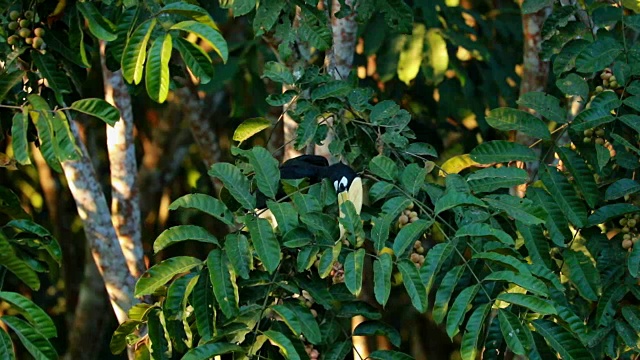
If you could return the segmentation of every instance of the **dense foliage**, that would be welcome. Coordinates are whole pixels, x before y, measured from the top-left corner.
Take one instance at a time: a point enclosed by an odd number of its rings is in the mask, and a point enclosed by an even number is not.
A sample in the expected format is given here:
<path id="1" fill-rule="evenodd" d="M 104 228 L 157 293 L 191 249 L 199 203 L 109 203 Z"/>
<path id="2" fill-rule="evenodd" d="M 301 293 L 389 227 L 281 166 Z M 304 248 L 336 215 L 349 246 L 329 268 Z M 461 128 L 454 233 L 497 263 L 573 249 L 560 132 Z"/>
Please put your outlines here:
<path id="1" fill-rule="evenodd" d="M 248 357 L 304 359 L 345 359 L 352 351 L 352 336 L 386 336 L 392 348 L 372 351 L 370 359 L 410 359 L 399 330 L 382 320 L 392 293 L 402 289 L 417 313 L 428 313 L 459 346 L 461 359 L 501 359 L 517 354 L 533 359 L 637 358 L 640 329 L 640 245 L 640 184 L 636 180 L 640 159 L 640 17 L 636 3 L 587 2 L 566 6 L 550 1 L 525 1 L 521 10 L 527 15 L 550 5 L 553 9 L 542 30 L 542 57 L 552 62 L 548 91 L 518 94 L 509 84 L 517 79 L 517 60 L 508 42 L 519 37 L 518 12 L 492 18 L 487 9 L 469 10 L 440 1 L 406 3 L 394 0 L 360 1 L 356 12 L 365 46 L 358 59 L 374 53 L 380 58 L 377 81 L 354 72 L 336 79 L 316 61 L 332 44 L 328 15 L 312 1 L 246 0 L 218 4 L 251 23 L 254 36 L 274 45 L 260 69 L 263 80 L 289 89 L 266 96 L 267 105 L 281 107 L 296 102 L 287 112 L 298 125 L 293 146 L 298 149 L 323 142 L 331 134 L 330 153 L 361 173 L 366 190 L 365 205 L 359 214 L 349 201 L 338 210 L 334 186 L 326 182 L 310 185 L 304 180 L 281 180 L 277 161 L 268 150 L 251 142 L 273 125 L 264 117 L 247 119 L 234 130 L 233 163 L 215 163 L 207 172 L 225 185 L 219 196 L 201 193 L 181 196 L 168 207 L 175 211 L 197 210 L 227 233 L 216 237 L 201 225 L 185 224 L 165 229 L 153 243 L 154 254 L 190 239 L 211 245 L 205 259 L 189 256 L 172 256 L 150 267 L 136 284 L 135 295 L 148 301 L 133 307 L 110 341 L 115 354 L 132 345 L 138 357 L 200 359 L 231 353 Z M 234 56 L 214 19 L 221 9 L 193 2 L 60 2 L 65 8 L 49 8 L 49 3 L 13 2 L 2 23 L 6 41 L 0 49 L 7 60 L 0 78 L 3 129 L 10 129 L 12 156 L 18 164 L 29 164 L 29 142 L 37 140 L 46 162 L 59 172 L 60 163 L 79 156 L 68 120 L 78 112 L 95 116 L 110 124 L 119 120 L 117 110 L 101 99 L 83 97 L 83 77 L 102 40 L 106 43 L 106 67 L 121 72 L 137 91 L 144 77 L 144 88 L 151 99 L 161 103 L 190 71 L 204 85 L 217 82 L 225 67 L 203 49 L 209 49 L 232 67 Z M 2 187 L 0 209 L 12 218 L 0 231 L 1 265 L 32 288 L 38 287 L 34 271 L 57 268 L 60 258 L 56 240 L 43 228 L 22 217 L 14 195 Z M 56 334 L 45 313 L 17 293 L 0 293 L 27 321 L 3 314 L 0 319 L 35 357 L 56 358 L 48 339 Z M 432 118 L 442 134 L 449 118 L 477 122 L 477 145 L 443 157 L 419 135 L 419 119 Z M 255 210 L 257 189 L 266 196 L 278 227 Z M 13 354 L 9 335 L 1 330 L 0 354 Z M 529 146 L 512 141 L 514 131 L 536 140 Z M 350 319 L 358 314 L 367 318 L 352 331 Z M 274 201 L 281 183 L 288 195 L 284 201 Z M 338 18 L 352 15 L 343 2 Z M 174 50 L 182 57 L 178 66 L 170 61 Z M 429 93 L 435 100 L 417 100 L 418 94 Z M 523 167 L 538 163 L 539 171 L 527 172 Z M 515 195 L 527 183 L 523 198 Z"/>

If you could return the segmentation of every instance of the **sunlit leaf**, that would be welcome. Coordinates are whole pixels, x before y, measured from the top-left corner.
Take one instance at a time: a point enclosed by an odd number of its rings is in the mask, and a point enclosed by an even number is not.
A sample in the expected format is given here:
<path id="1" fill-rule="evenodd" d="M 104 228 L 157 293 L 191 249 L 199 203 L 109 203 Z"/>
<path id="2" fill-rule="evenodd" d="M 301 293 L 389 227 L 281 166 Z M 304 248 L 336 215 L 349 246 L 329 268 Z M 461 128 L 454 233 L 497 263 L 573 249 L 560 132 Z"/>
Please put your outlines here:
<path id="1" fill-rule="evenodd" d="M 163 37 L 159 37 L 154 40 L 148 53 L 145 76 L 145 85 L 150 98 L 159 103 L 163 103 L 167 99 L 169 88 L 169 62 L 173 48 L 171 35 L 167 32 Z"/>
<path id="2" fill-rule="evenodd" d="M 218 31 L 206 24 L 196 21 L 189 20 L 177 23 L 170 28 L 172 30 L 182 30 L 190 32 L 201 38 L 220 56 L 224 63 L 226 63 L 228 59 L 228 48 L 226 40 L 223 37 Z"/>
<path id="3" fill-rule="evenodd" d="M 97 118 L 112 126 L 120 119 L 120 113 L 118 109 L 104 100 L 96 98 L 86 98 L 73 102 L 70 107 L 71 109 Z"/>
<path id="4" fill-rule="evenodd" d="M 202 265 L 202 261 L 196 258 L 187 256 L 177 256 L 163 261 L 153 266 L 147 270 L 137 282 L 135 288 L 135 296 L 149 295 L 165 284 L 176 275 L 186 272 L 197 266 Z"/>
<path id="5" fill-rule="evenodd" d="M 167 229 L 162 232 L 154 242 L 153 248 L 155 254 L 167 247 L 179 242 L 191 240 L 219 245 L 217 238 L 206 230 L 206 229 L 200 226 L 192 225 L 179 225 Z"/>
<path id="6" fill-rule="evenodd" d="M 236 283 L 235 272 L 220 249 L 214 249 L 209 254 L 206 261 L 215 297 L 220 308 L 225 315 L 230 318 L 236 315 L 239 310 L 239 303 L 238 287 Z"/>

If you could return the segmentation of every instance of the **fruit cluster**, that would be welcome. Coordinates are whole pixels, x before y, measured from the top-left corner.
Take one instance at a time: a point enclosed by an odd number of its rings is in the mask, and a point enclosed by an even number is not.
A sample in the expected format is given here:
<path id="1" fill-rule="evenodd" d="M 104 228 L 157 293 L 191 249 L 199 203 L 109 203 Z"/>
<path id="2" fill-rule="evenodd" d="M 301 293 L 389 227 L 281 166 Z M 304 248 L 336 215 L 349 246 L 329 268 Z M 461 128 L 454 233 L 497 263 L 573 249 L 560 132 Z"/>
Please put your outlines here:
<path id="1" fill-rule="evenodd" d="M 42 27 L 38 27 L 32 28 L 35 24 L 35 16 L 34 12 L 29 10 L 22 13 L 16 10 L 14 10 L 9 13 L 10 22 L 7 26 L 7 33 L 15 33 L 7 38 L 7 43 L 15 48 L 21 47 L 23 44 L 30 45 L 35 49 L 45 49 L 46 45 L 43 38 L 45 31 Z"/>
<path id="2" fill-rule="evenodd" d="M 425 255 L 424 257 L 425 250 L 420 240 L 416 240 L 414 244 L 413 251 L 410 256 L 410 260 L 419 268 L 420 267 L 424 264 L 425 260 Z"/>
<path id="3" fill-rule="evenodd" d="M 400 216 L 398 220 L 398 228 L 403 228 L 406 224 L 415 222 L 419 219 L 418 216 L 417 212 L 413 211 L 414 205 L 415 204 L 411 203 L 410 204 L 403 212 Z"/>
<path id="4" fill-rule="evenodd" d="M 318 360 L 320 355 L 317 349 L 316 350 L 312 344 L 306 344 L 305 346 L 305 350 L 311 360 Z"/>
<path id="5" fill-rule="evenodd" d="M 607 68 L 600 74 L 600 78 L 602 79 L 602 85 L 596 87 L 595 91 L 598 93 L 602 92 L 606 89 L 610 89 L 614 90 L 620 87 L 620 85 L 617 81 L 616 77 L 612 74 L 611 68 Z"/>
<path id="6" fill-rule="evenodd" d="M 638 240 L 640 240 L 640 235 L 638 231 L 638 227 L 640 224 L 640 213 L 633 214 L 635 215 L 628 214 L 618 221 L 622 227 L 621 231 L 623 234 L 622 248 L 626 249 L 631 249 Z"/>
<path id="7" fill-rule="evenodd" d="M 343 264 L 337 261 L 333 264 L 330 274 L 332 277 L 333 284 L 344 283 L 344 268 Z"/>
<path id="8" fill-rule="evenodd" d="M 584 130 L 583 134 L 584 136 L 583 142 L 585 143 L 589 143 L 594 142 L 600 145 L 604 145 L 606 141 L 604 137 L 606 133 L 604 129 L 602 128 L 592 128 L 590 129 Z"/>

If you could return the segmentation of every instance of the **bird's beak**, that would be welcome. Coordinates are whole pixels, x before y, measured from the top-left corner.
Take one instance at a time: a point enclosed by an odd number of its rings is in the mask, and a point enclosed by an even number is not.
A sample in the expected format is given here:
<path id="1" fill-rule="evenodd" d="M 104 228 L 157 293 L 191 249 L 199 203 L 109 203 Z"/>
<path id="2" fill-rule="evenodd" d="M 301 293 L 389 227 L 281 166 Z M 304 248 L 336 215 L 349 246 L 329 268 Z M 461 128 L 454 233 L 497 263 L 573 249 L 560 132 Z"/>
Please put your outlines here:
<path id="1" fill-rule="evenodd" d="M 344 202 L 349 201 L 353 204 L 355 208 L 357 213 L 360 214 L 363 202 L 363 191 L 362 182 L 360 177 L 353 178 L 353 180 L 348 190 L 337 194 L 338 200 L 338 205 L 340 213 L 340 218 L 344 217 L 344 214 L 342 212 L 341 206 Z M 343 227 L 340 223 L 340 238 L 342 239 L 345 233 L 345 229 Z"/>

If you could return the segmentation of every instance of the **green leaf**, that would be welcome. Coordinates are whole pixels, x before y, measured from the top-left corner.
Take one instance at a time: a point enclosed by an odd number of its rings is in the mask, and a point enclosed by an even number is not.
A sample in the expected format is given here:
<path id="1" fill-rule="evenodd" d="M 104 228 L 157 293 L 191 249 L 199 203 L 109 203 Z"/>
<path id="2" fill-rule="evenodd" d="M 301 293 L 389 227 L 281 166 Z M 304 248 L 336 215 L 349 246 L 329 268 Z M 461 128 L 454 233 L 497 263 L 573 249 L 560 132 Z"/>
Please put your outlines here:
<path id="1" fill-rule="evenodd" d="M 610 90 L 608 91 L 604 91 L 599 93 L 591 100 L 590 105 L 590 109 L 599 109 L 610 112 L 621 106 L 621 102 L 616 92 Z"/>
<path id="2" fill-rule="evenodd" d="M 578 251 L 574 251 L 567 249 L 562 253 L 568 270 L 566 275 L 575 286 L 581 296 L 588 300 L 597 301 L 600 290 L 600 277 L 596 268 L 588 257 L 582 252 Z"/>
<path id="3" fill-rule="evenodd" d="M 256 200 L 250 191 L 250 185 L 249 181 L 236 166 L 228 163 L 214 163 L 211 167 L 208 172 L 209 175 L 220 179 L 233 197 L 247 210 L 253 210 L 256 205 Z"/>
<path id="4" fill-rule="evenodd" d="M 300 360 L 300 357 L 295 348 L 294 345 L 288 337 L 282 333 L 273 330 L 269 330 L 262 333 L 267 337 L 272 343 L 280 349 L 280 353 L 287 359 L 292 360 Z"/>
<path id="5" fill-rule="evenodd" d="M 57 144 L 54 140 L 52 124 L 53 122 L 49 107 L 45 100 L 41 96 L 34 94 L 28 95 L 28 100 L 37 111 L 30 111 L 30 116 L 38 132 L 38 136 L 40 143 L 40 150 L 42 155 L 49 166 L 57 172 L 63 172 L 56 152 Z"/>
<path id="6" fill-rule="evenodd" d="M 132 83 L 139 84 L 142 78 L 146 56 L 146 48 L 157 20 L 153 18 L 144 22 L 135 29 L 128 39 L 123 52 L 121 62 L 123 76 L 127 82 Z"/>
<path id="7" fill-rule="evenodd" d="M 0 102 L 2 102 L 11 89 L 12 89 L 23 81 L 23 77 L 27 74 L 21 70 L 17 70 L 10 72 L 5 72 L 0 75 Z"/>
<path id="8" fill-rule="evenodd" d="M 278 162 L 264 147 L 255 146 L 249 151 L 244 152 L 243 155 L 247 157 L 255 172 L 255 178 L 257 182 L 258 189 L 265 195 L 270 198 L 275 198 L 277 193 L 280 182 L 280 172 L 278 166 Z"/>
<path id="9" fill-rule="evenodd" d="M 150 353 L 153 359 L 165 360 L 169 360 L 172 354 L 172 350 L 169 336 L 166 331 L 166 320 L 161 310 L 155 307 L 149 311 L 147 320 L 149 340 L 151 340 L 151 343 L 149 347 Z"/>
<path id="10" fill-rule="evenodd" d="M 406 256 L 405 252 L 411 247 L 420 236 L 424 234 L 427 229 L 433 224 L 433 221 L 428 221 L 421 219 L 416 221 L 408 224 L 401 229 L 396 237 L 393 242 L 393 249 L 396 257 L 399 258 Z"/>
<path id="11" fill-rule="evenodd" d="M 340 205 L 340 215 L 339 222 L 343 227 L 346 232 L 348 241 L 354 246 L 358 247 L 359 242 L 364 241 L 365 235 L 360 217 L 354 205 L 351 201 L 346 201 Z"/>
<path id="12" fill-rule="evenodd" d="M 526 355 L 531 346 L 531 340 L 528 334 L 530 335 L 528 330 L 518 317 L 509 310 L 499 309 L 498 312 L 498 317 L 501 331 L 506 342 L 510 350 L 519 355 Z"/>
<path id="13" fill-rule="evenodd" d="M 216 30 L 219 30 L 216 24 L 207 11 L 202 7 L 185 2 L 175 2 L 165 5 L 158 13 L 163 13 L 176 14 L 190 18 L 206 25 Z"/>
<path id="14" fill-rule="evenodd" d="M 401 352 L 390 350 L 377 350 L 368 355 L 368 359 L 377 360 L 413 360 L 413 357 Z"/>
<path id="15" fill-rule="evenodd" d="M 169 210 L 175 210 L 179 208 L 185 208 L 196 209 L 214 217 L 226 224 L 231 226 L 234 225 L 234 219 L 233 215 L 221 201 L 207 194 L 187 194 L 173 201 L 169 206 Z"/>
<path id="16" fill-rule="evenodd" d="M 524 0 L 522 4 L 522 14 L 532 14 L 537 12 L 541 10 L 545 7 L 553 5 L 554 1 L 555 0 Z"/>
<path id="17" fill-rule="evenodd" d="M 481 259 L 497 263 L 502 265 L 510 270 L 513 270 L 522 275 L 531 275 L 525 262 L 513 256 L 499 253 L 495 252 L 478 252 L 471 257 L 474 259 Z"/>
<path id="18" fill-rule="evenodd" d="M 441 324 L 445 317 L 449 309 L 449 303 L 454 292 L 465 270 L 464 265 L 458 265 L 447 272 L 439 285 L 436 295 L 433 307 L 433 319 L 437 324 Z"/>
<path id="19" fill-rule="evenodd" d="M 395 102 L 391 100 L 383 100 L 375 105 L 372 109 L 370 115 L 370 121 L 374 124 L 384 123 L 388 119 L 389 119 L 396 115 L 400 110 L 400 106 Z"/>
<path id="20" fill-rule="evenodd" d="M 521 222 L 516 220 L 516 224 L 518 231 L 523 237 L 525 246 L 528 251 L 529 256 L 534 264 L 543 265 L 550 269 L 553 268 L 550 254 L 551 248 L 547 239 L 544 235 L 543 229 L 541 225 L 525 225 Z"/>
<path id="21" fill-rule="evenodd" d="M 409 154 L 416 155 L 436 157 L 438 156 L 436 149 L 431 145 L 427 143 L 416 142 L 410 144 L 404 151 Z"/>
<path id="22" fill-rule="evenodd" d="M 309 269 L 314 263 L 317 259 L 317 255 L 319 252 L 319 248 L 316 246 L 308 246 L 301 249 L 296 259 L 296 268 L 298 272 L 303 272 Z"/>
<path id="23" fill-rule="evenodd" d="M 578 188 L 582 193 L 589 206 L 593 208 L 597 205 L 600 200 L 599 191 L 593 176 L 593 172 L 588 169 L 584 160 L 576 153 L 568 148 L 563 147 L 557 148 L 557 152 L 565 167 L 573 176 L 576 184 Z"/>
<path id="24" fill-rule="evenodd" d="M 577 196 L 573 188 L 566 178 L 553 167 L 547 166 L 541 166 L 540 177 L 545 186 L 570 222 L 578 228 L 584 228 L 587 218 L 587 212 L 582 202 Z"/>
<path id="25" fill-rule="evenodd" d="M 29 267 L 26 262 L 19 258 L 15 252 L 14 249 L 1 231 L 0 234 L 0 266 L 3 266 L 19 278 L 23 282 L 33 290 L 38 290 L 40 287 L 40 281 L 36 272 Z"/>
<path id="26" fill-rule="evenodd" d="M 462 337 L 460 353 L 462 359 L 467 360 L 475 360 L 478 354 L 478 347 L 480 340 L 480 336 L 487 316 L 491 309 L 491 303 L 486 303 L 477 307 L 468 320 L 466 326 L 466 330 Z"/>
<path id="27" fill-rule="evenodd" d="M 548 296 L 549 291 L 546 285 L 540 280 L 536 278 L 529 275 L 524 275 L 520 274 L 510 271 L 494 271 L 485 277 L 482 281 L 504 281 L 515 284 L 527 290 L 534 294 L 544 296 Z"/>
<path id="28" fill-rule="evenodd" d="M 426 48 L 423 54 L 425 58 L 422 63 L 422 68 L 427 78 L 437 84 L 444 80 L 446 71 L 448 70 L 450 62 L 449 55 L 447 48 L 447 43 L 441 30 L 442 29 L 432 28 L 426 32 L 425 41 Z"/>
<path id="29" fill-rule="evenodd" d="M 12 316 L 3 315 L 0 320 L 13 330 L 20 340 L 22 344 L 35 359 L 58 359 L 59 357 L 53 345 L 39 332 L 28 323 L 16 317 Z"/>
<path id="30" fill-rule="evenodd" d="M 0 358 L 8 360 L 16 360 L 15 355 L 13 349 L 13 345 L 10 336 L 4 330 L 0 330 Z"/>
<path id="31" fill-rule="evenodd" d="M 628 259 L 628 263 L 627 265 L 630 275 L 636 278 L 637 278 L 640 273 L 640 246 L 633 246 L 632 251 L 629 256 Z"/>
<path id="32" fill-rule="evenodd" d="M 389 299 L 391 288 L 391 278 L 393 266 L 392 257 L 388 252 L 380 255 L 373 263 L 374 289 L 374 294 L 377 302 L 384 307 Z"/>
<path id="33" fill-rule="evenodd" d="M 2 291 L 4 292 L 0 292 L 0 298 L 10 304 L 13 309 L 18 311 L 30 323 L 34 326 L 34 328 L 47 338 L 57 337 L 57 331 L 54 323 L 47 313 L 33 302 L 20 294 L 13 292 Z"/>
<path id="34" fill-rule="evenodd" d="M 611 158 L 610 151 L 602 145 L 600 144 L 595 144 L 596 154 L 596 162 L 600 171 L 602 171 Z"/>
<path id="35" fill-rule="evenodd" d="M 200 226 L 192 225 L 178 225 L 165 230 L 161 233 L 155 241 L 153 247 L 155 255 L 160 251 L 176 243 L 189 240 L 199 241 L 201 242 L 219 245 L 217 238 L 206 230 L 206 229 Z"/>
<path id="36" fill-rule="evenodd" d="M 344 268 L 344 276 L 345 284 L 347 288 L 353 295 L 358 296 L 362 288 L 363 271 L 364 265 L 365 250 L 362 247 L 354 252 L 350 252 L 347 256 L 343 264 Z"/>
<path id="37" fill-rule="evenodd" d="M 320 344 L 322 341 L 322 336 L 320 328 L 314 316 L 308 308 L 299 304 L 286 303 L 285 306 L 292 310 L 298 319 L 300 324 L 302 334 L 304 335 L 307 340 L 312 344 Z"/>
<path id="38" fill-rule="evenodd" d="M 280 258 L 281 254 L 280 249 L 280 245 L 268 220 L 264 219 L 251 217 L 245 222 L 249 230 L 254 248 L 258 257 L 262 262 L 264 266 L 269 273 L 273 273 L 277 269 L 280 262 Z"/>
<path id="39" fill-rule="evenodd" d="M 394 347 L 401 347 L 401 337 L 397 330 L 393 327 L 381 321 L 370 321 L 372 320 L 362 322 L 355 328 L 352 335 L 355 336 L 386 336 Z"/>
<path id="40" fill-rule="evenodd" d="M 543 92 L 531 91 L 521 95 L 518 101 L 517 100 L 518 105 L 530 108 L 540 115 L 550 120 L 560 124 L 563 124 L 567 122 L 567 117 L 566 110 L 560 106 L 560 101 L 555 97 Z"/>
<path id="41" fill-rule="evenodd" d="M 375 250 L 378 252 L 382 250 L 386 246 L 386 242 L 389 238 L 391 223 L 395 218 L 397 214 L 389 213 L 390 214 L 385 214 L 380 217 L 376 217 L 372 218 L 372 222 L 373 226 L 371 230 L 371 240 L 373 241 Z"/>
<path id="42" fill-rule="evenodd" d="M 69 85 L 69 81 L 66 75 L 58 66 L 58 62 L 52 54 L 47 54 L 43 55 L 36 51 L 35 51 L 30 54 L 36 66 L 42 75 L 47 81 L 48 87 L 54 91 L 61 94 L 66 94 L 71 92 L 71 85 Z"/>
<path id="43" fill-rule="evenodd" d="M 565 241 L 572 238 L 571 232 L 569 230 L 566 218 L 558 205 L 548 193 L 542 189 L 529 186 L 527 189 L 526 197 L 545 210 L 547 214 L 544 226 L 548 229 L 550 238 L 557 246 L 564 247 Z"/>
<path id="44" fill-rule="evenodd" d="M 264 78 L 266 77 L 275 82 L 285 84 L 294 84 L 295 80 L 292 73 L 287 66 L 278 62 L 274 61 L 269 61 L 264 64 L 264 69 L 263 73 L 261 77 Z"/>
<path id="45" fill-rule="evenodd" d="M 196 35 L 204 41 L 220 56 L 224 63 L 226 63 L 228 59 L 228 47 L 226 42 L 220 32 L 204 23 L 189 20 L 178 23 L 172 26 L 169 30 L 180 30 L 187 31 Z"/>
<path id="46" fill-rule="evenodd" d="M 243 349 L 237 345 L 229 343 L 214 342 L 210 342 L 198 346 L 188 351 L 181 359 L 184 360 L 205 360 L 220 356 L 225 354 L 232 353 L 244 353 Z"/>
<path id="47" fill-rule="evenodd" d="M 274 201 L 267 200 L 267 207 L 272 213 L 275 217 L 281 234 L 286 234 L 290 232 L 296 228 L 299 223 L 298 218 L 298 214 L 296 210 L 293 205 L 289 202 L 283 202 L 279 203 Z"/>
<path id="48" fill-rule="evenodd" d="M 29 144 L 27 138 L 27 131 L 29 123 L 28 118 L 28 113 L 25 107 L 23 111 L 15 113 L 12 121 L 11 130 L 11 136 L 12 140 L 11 143 L 15 159 L 16 159 L 19 164 L 24 165 L 31 164 L 29 153 Z"/>
<path id="49" fill-rule="evenodd" d="M 594 213 L 590 215 L 587 222 L 587 226 L 592 226 L 604 223 L 613 219 L 629 213 L 632 213 L 640 211 L 640 207 L 631 204 L 625 203 L 617 203 L 603 206 L 597 209 Z"/>
<path id="50" fill-rule="evenodd" d="M 598 298 L 598 304 L 596 310 L 595 322 L 600 326 L 609 326 L 612 322 L 622 299 L 628 291 L 628 287 L 620 283 L 614 283 L 605 288 L 599 300 Z"/>
<path id="51" fill-rule="evenodd" d="M 576 95 L 582 97 L 582 99 L 588 99 L 589 87 L 584 78 L 575 73 L 571 73 L 566 76 L 557 80 L 556 85 L 564 94 L 569 95 Z"/>
<path id="52" fill-rule="evenodd" d="M 334 246 L 325 249 L 320 256 L 318 264 L 318 274 L 322 279 L 326 278 L 330 274 L 333 269 L 333 266 L 339 255 L 342 248 L 342 242 L 337 242 Z"/>
<path id="53" fill-rule="evenodd" d="M 220 249 L 214 249 L 209 254 L 207 258 L 207 265 L 215 297 L 222 311 L 227 318 L 231 318 L 237 315 L 239 309 L 238 304 L 239 300 L 238 289 L 235 272 Z"/>
<path id="54" fill-rule="evenodd" d="M 486 205 L 483 201 L 472 195 L 467 194 L 455 191 L 452 191 L 447 193 L 441 197 L 436 201 L 435 208 L 435 213 L 438 214 L 444 211 L 457 207 L 461 205 L 473 205 L 482 207 L 486 207 Z"/>
<path id="55" fill-rule="evenodd" d="M 420 69 L 423 58 L 422 54 L 425 41 L 426 28 L 424 24 L 420 23 L 414 23 L 411 35 L 406 35 L 404 36 L 406 40 L 403 49 L 400 51 L 397 70 L 398 78 L 407 85 L 410 85 L 411 81 L 416 77 Z M 443 53 L 447 54 L 446 47 L 446 43 L 440 33 L 435 33 L 439 37 L 438 48 L 431 51 L 440 50 L 444 47 Z"/>
<path id="56" fill-rule="evenodd" d="M 534 225 L 544 223 L 545 214 L 543 209 L 535 205 L 532 201 L 508 195 L 490 195 L 492 196 L 481 199 L 491 207 L 498 210 L 503 211 L 510 216 L 528 225 Z"/>
<path id="57" fill-rule="evenodd" d="M 214 322 L 215 314 L 214 310 L 216 307 L 214 295 L 209 273 L 207 268 L 202 268 L 199 273 L 198 279 L 192 293 L 191 304 L 194 310 L 196 326 L 197 330 L 203 341 L 211 339 L 214 333 Z"/>
<path id="58" fill-rule="evenodd" d="M 497 296 L 497 300 L 505 301 L 514 305 L 525 307 L 529 309 L 533 312 L 542 315 L 556 315 L 557 313 L 556 308 L 555 310 L 554 305 L 550 300 L 542 299 L 536 296 L 529 295 L 517 293 L 503 293 Z"/>
<path id="59" fill-rule="evenodd" d="M 492 192 L 498 189 L 505 188 L 510 188 L 525 183 L 529 180 L 529 176 L 526 170 L 513 167 L 502 167 L 500 168 L 488 168 L 479 170 L 470 174 L 467 178 L 469 185 L 474 193 L 487 192 Z"/>
<path id="60" fill-rule="evenodd" d="M 580 53 L 576 59 L 576 67 L 579 72 L 588 73 L 599 71 L 610 65 L 614 61 L 616 57 L 624 51 L 623 45 L 611 37 L 601 37 L 589 45 Z"/>
<path id="61" fill-rule="evenodd" d="M 369 170 L 375 175 L 387 180 L 393 181 L 397 174 L 397 168 L 395 163 L 389 158 L 383 155 L 379 155 L 370 160 L 369 166 Z"/>
<path id="62" fill-rule="evenodd" d="M 302 331 L 301 328 L 301 323 L 295 313 L 291 308 L 284 305 L 275 305 L 270 308 L 274 311 L 281 317 L 283 321 L 287 326 L 292 331 L 295 336 L 300 336 Z"/>
<path id="63" fill-rule="evenodd" d="M 383 181 L 376 182 L 370 187 L 368 192 L 371 203 L 375 202 L 385 197 L 394 188 L 393 184 Z"/>
<path id="64" fill-rule="evenodd" d="M 544 122 L 533 115 L 523 111 L 511 108 L 499 108 L 491 111 L 486 118 L 487 123 L 494 128 L 504 131 L 514 130 L 528 135 L 532 137 L 539 138 L 547 140 L 550 139 L 550 133 Z"/>
<path id="65" fill-rule="evenodd" d="M 214 70 L 211 59 L 207 53 L 199 46 L 190 42 L 183 38 L 179 37 L 174 40 L 174 46 L 179 52 L 184 62 L 195 76 L 199 79 L 201 84 L 206 84 L 210 82 L 214 75 Z M 177 2 L 169 5 L 178 4 L 191 5 Z"/>
<path id="66" fill-rule="evenodd" d="M 627 346 L 637 351 L 638 349 L 638 333 L 627 323 L 620 320 L 616 320 L 614 325 L 617 333 L 619 334 L 626 346 Z"/>
<path id="67" fill-rule="evenodd" d="M 571 125 L 572 129 L 576 131 L 582 131 L 600 126 L 614 121 L 615 117 L 609 113 L 610 111 L 600 108 L 592 108 L 584 110 L 578 114 L 574 120 Z"/>
<path id="68" fill-rule="evenodd" d="M 352 89 L 351 85 L 347 82 L 338 80 L 339 81 L 332 81 L 324 84 L 318 87 L 311 92 L 311 99 L 314 101 L 336 97 L 343 97 L 347 95 Z"/>
<path id="69" fill-rule="evenodd" d="M 515 245 L 513 238 L 505 232 L 499 229 L 494 228 L 487 224 L 481 223 L 471 223 L 461 227 L 456 231 L 455 236 L 460 237 L 469 236 L 486 237 L 490 236 L 495 238 L 501 242 L 507 245 Z"/>
<path id="70" fill-rule="evenodd" d="M 456 298 L 447 316 L 446 327 L 446 331 L 449 337 L 452 338 L 459 332 L 459 327 L 463 321 L 472 301 L 480 289 L 481 285 L 477 284 L 466 288 L 461 291 Z"/>
<path id="71" fill-rule="evenodd" d="M 251 118 L 244 121 L 238 126 L 234 132 L 233 136 L 233 140 L 241 143 L 246 140 L 250 138 L 254 135 L 271 126 L 271 122 L 265 118 L 260 117 L 258 118 Z"/>
<path id="72" fill-rule="evenodd" d="M 78 2 L 76 4 L 77 8 L 85 18 L 89 28 L 90 32 L 100 40 L 109 41 L 114 41 L 117 37 L 115 33 L 115 26 L 105 17 L 101 13 L 94 5 L 92 2 Z"/>
<path id="73" fill-rule="evenodd" d="M 422 281 L 426 288 L 427 294 L 430 292 L 436 278 L 439 274 L 440 269 L 445 261 L 449 260 L 449 258 L 454 249 L 454 242 L 448 242 L 442 243 L 436 245 L 432 248 L 428 252 L 423 265 L 420 269 L 420 276 Z"/>
<path id="74" fill-rule="evenodd" d="M 620 116 L 618 119 L 626 125 L 635 130 L 636 132 L 640 133 L 640 116 L 632 114 L 625 114 L 627 115 Z"/>
<path id="75" fill-rule="evenodd" d="M 202 261 L 196 258 L 187 256 L 177 256 L 163 261 L 153 266 L 147 270 L 137 282 L 135 286 L 135 296 L 149 295 L 165 284 L 176 275 L 186 272 L 197 266 L 202 265 Z"/>
<path id="76" fill-rule="evenodd" d="M 148 53 L 145 77 L 145 83 L 147 92 L 151 99 L 159 103 L 163 103 L 167 99 L 169 88 L 169 61 L 171 57 L 172 49 L 172 39 L 170 34 L 166 33 L 163 37 L 159 37 L 154 40 Z"/>
<path id="77" fill-rule="evenodd" d="M 181 322 L 186 306 L 187 301 L 197 282 L 198 278 L 198 273 L 194 273 L 192 272 L 180 277 L 176 278 L 168 287 L 164 302 L 162 305 L 164 315 L 167 320 L 177 320 Z M 168 328 L 170 335 L 172 335 L 171 330 Z"/>
<path id="78" fill-rule="evenodd" d="M 273 0 L 267 2 L 261 3 L 256 12 L 256 14 L 253 19 L 253 29 L 256 36 L 260 36 L 267 32 L 272 30 L 278 19 L 280 14 L 283 9 L 285 5 L 284 0 Z"/>
<path id="79" fill-rule="evenodd" d="M 470 154 L 471 159 L 476 162 L 483 164 L 492 164 L 498 162 L 502 162 L 521 161 L 526 162 L 537 161 L 538 158 L 533 150 L 521 144 L 502 140 L 496 140 L 482 143 L 473 149 Z"/>
<path id="80" fill-rule="evenodd" d="M 427 298 L 427 293 L 425 286 L 421 280 L 420 274 L 414 263 L 409 260 L 405 259 L 397 262 L 397 266 L 402 276 L 403 282 L 409 296 L 414 307 L 418 312 L 423 313 L 427 310 L 428 299 Z"/>
<path id="81" fill-rule="evenodd" d="M 420 167 L 418 164 L 412 163 L 405 168 L 400 176 L 400 180 L 403 188 L 411 195 L 413 196 L 417 195 L 420 190 L 422 186 L 426 181 L 427 172 L 424 167 Z"/>
<path id="82" fill-rule="evenodd" d="M 567 360 L 581 360 L 594 359 L 591 354 L 578 339 L 577 339 L 568 331 L 558 324 L 548 320 L 539 319 L 532 322 L 536 330 L 551 346 L 555 351 L 559 353 L 562 359 Z"/>
<path id="83" fill-rule="evenodd" d="M 624 306 L 621 311 L 624 318 L 628 323 L 628 324 L 632 326 L 636 332 L 636 333 L 640 333 L 640 309 L 633 305 Z"/>
<path id="84" fill-rule="evenodd" d="M 244 279 L 249 279 L 249 274 L 252 263 L 251 253 L 249 243 L 245 235 L 239 234 L 228 234 L 225 238 L 225 252 L 236 273 Z"/>
<path id="85" fill-rule="evenodd" d="M 81 151 L 76 144 L 74 135 L 70 128 L 70 127 L 64 112 L 60 111 L 56 111 L 53 115 L 54 115 L 53 127 L 55 140 L 57 144 L 56 148 L 59 161 L 73 160 L 77 160 L 81 158 Z"/>
<path id="86" fill-rule="evenodd" d="M 116 122 L 120 120 L 120 113 L 118 109 L 104 100 L 96 98 L 86 98 L 73 102 L 70 107 L 73 110 L 92 116 L 96 117 L 111 126 L 114 126 Z"/>
<path id="87" fill-rule="evenodd" d="M 607 189 L 605 193 L 605 200 L 609 201 L 618 199 L 635 193 L 640 191 L 640 183 L 631 179 L 627 178 L 623 178 L 610 185 Z"/>

